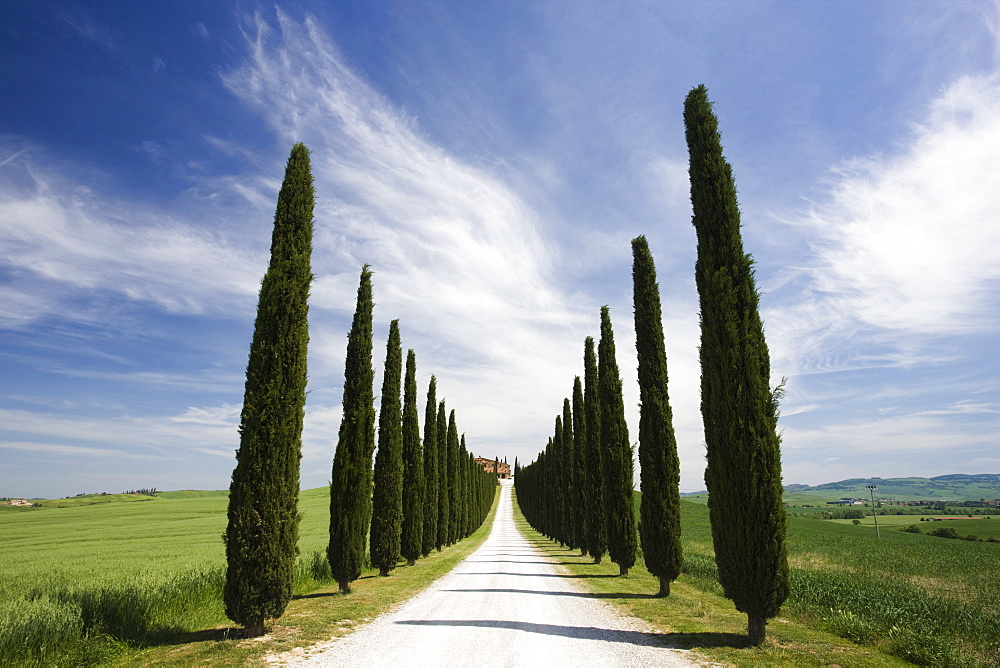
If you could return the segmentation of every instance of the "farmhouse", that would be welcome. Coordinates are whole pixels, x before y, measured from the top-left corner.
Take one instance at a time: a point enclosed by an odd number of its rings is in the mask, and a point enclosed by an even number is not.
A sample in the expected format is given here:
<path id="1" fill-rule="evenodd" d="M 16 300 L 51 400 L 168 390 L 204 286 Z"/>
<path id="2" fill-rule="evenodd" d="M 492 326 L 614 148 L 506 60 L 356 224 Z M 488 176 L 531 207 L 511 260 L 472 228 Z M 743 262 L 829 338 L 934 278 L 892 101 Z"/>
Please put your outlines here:
<path id="1" fill-rule="evenodd" d="M 24 499 L 13 499 L 9 501 L 9 506 L 33 506 L 32 502 Z"/>
<path id="2" fill-rule="evenodd" d="M 495 466 L 498 478 L 505 479 L 510 477 L 510 467 L 506 462 L 480 457 L 475 457 L 475 461 L 483 467 L 484 471 L 493 472 Z"/>

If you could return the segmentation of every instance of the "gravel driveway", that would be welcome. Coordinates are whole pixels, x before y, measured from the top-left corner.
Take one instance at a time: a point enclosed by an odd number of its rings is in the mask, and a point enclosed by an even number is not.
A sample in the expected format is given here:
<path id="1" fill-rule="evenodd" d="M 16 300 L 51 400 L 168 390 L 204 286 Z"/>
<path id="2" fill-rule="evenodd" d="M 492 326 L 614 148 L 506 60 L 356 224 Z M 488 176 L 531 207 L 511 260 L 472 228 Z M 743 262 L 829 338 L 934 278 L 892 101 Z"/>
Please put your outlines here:
<path id="1" fill-rule="evenodd" d="M 327 649 L 293 665 L 362 667 L 367 666 L 678 666 L 699 665 L 692 652 L 665 647 L 663 637 L 649 630 L 638 620 L 617 614 L 612 608 L 578 588 L 573 579 L 537 551 L 516 530 L 512 516 L 512 488 L 505 479 L 492 532 L 479 549 L 420 594 L 348 636 L 330 643 Z"/>

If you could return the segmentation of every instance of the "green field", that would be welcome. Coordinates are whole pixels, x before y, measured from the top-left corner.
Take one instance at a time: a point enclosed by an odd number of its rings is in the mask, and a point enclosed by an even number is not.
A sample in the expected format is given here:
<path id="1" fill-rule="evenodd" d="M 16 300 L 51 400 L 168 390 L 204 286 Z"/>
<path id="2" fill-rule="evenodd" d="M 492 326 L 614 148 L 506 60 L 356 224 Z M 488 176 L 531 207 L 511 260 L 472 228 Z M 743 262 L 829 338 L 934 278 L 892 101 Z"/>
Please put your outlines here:
<path id="1" fill-rule="evenodd" d="M 225 558 L 221 538 L 226 524 L 226 494 L 179 493 L 138 502 L 124 501 L 83 506 L 0 513 L 0 534 L 4 539 L 0 562 L 0 665 L 95 665 L 118 661 L 135 647 L 171 645 L 180 633 L 227 626 L 220 601 Z M 781 615 L 803 625 L 926 665 L 1000 666 L 1000 544 L 945 539 L 899 531 L 900 527 L 916 523 L 922 530 L 953 525 L 960 534 L 974 533 L 985 539 L 1000 529 L 1000 517 L 920 523 L 914 516 L 880 516 L 881 538 L 876 538 L 870 516 L 857 525 L 844 521 L 789 517 L 788 546 L 793 591 Z M 315 590 L 323 581 L 324 559 L 312 556 L 324 552 L 328 537 L 328 491 L 324 488 L 302 492 L 301 559 L 296 594 Z M 682 504 L 686 583 L 718 597 L 707 507 L 686 501 Z M 322 638 L 322 628 L 309 631 Z"/>
<path id="2" fill-rule="evenodd" d="M 0 557 L 0 664 L 43 665 L 98 664 L 122 651 L 122 641 L 141 645 L 183 630 L 208 627 L 226 621 L 220 597 L 226 563 L 221 536 L 226 526 L 227 494 L 182 492 L 151 497 L 108 495 L 103 503 L 0 513 L 0 535 L 4 536 Z M 323 579 L 328 538 L 328 489 L 322 488 L 301 492 L 300 559 L 297 592 L 307 591 Z M 25 655 L 25 645 L 37 650 Z M 90 642 L 78 642 L 83 635 L 90 637 Z"/>
<path id="3" fill-rule="evenodd" d="M 920 516 L 892 515 L 878 515 L 878 523 L 880 530 L 886 530 L 893 531 L 913 525 L 917 526 L 923 534 L 935 529 L 950 527 L 955 529 L 961 536 L 974 535 L 981 539 L 995 538 L 1000 541 L 1000 514 L 995 515 L 953 520 L 932 520 L 920 521 Z M 852 520 L 822 520 L 825 522 L 848 525 L 874 533 L 875 522 L 873 516 L 869 515 L 860 520 L 860 525 L 854 525 Z"/>

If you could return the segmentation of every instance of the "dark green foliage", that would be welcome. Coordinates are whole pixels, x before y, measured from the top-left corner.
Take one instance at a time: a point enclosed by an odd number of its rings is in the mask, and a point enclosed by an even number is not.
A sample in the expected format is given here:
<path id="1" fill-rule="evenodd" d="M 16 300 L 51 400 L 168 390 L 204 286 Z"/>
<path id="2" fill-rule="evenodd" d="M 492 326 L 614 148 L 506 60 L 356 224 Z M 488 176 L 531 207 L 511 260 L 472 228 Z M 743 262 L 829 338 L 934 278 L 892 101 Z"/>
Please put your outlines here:
<path id="1" fill-rule="evenodd" d="M 348 340 L 343 398 L 343 413 L 332 470 L 331 489 L 329 558 L 332 573 L 344 594 L 350 591 L 349 583 L 359 578 L 365 559 L 372 509 L 372 456 L 375 445 L 375 420 L 372 357 L 372 326 L 373 304 L 370 268 L 366 264 L 362 269 L 357 298 L 357 306 Z"/>
<path id="2" fill-rule="evenodd" d="M 459 533 L 461 510 L 461 478 L 459 448 L 459 441 L 454 408 L 449 414 L 446 438 L 446 449 L 448 460 L 448 491 L 450 512 L 447 531 L 448 545 L 454 544 L 459 538 Z"/>
<path id="3" fill-rule="evenodd" d="M 586 337 L 584 355 L 584 400 L 586 447 L 588 470 L 588 479 L 586 501 L 585 505 L 588 518 L 588 550 L 595 563 L 601 563 L 604 555 L 607 551 L 607 527 L 600 441 L 601 427 L 601 414 L 598 396 L 598 369 L 593 337 Z"/>
<path id="4" fill-rule="evenodd" d="M 227 570 L 224 597 L 227 617 L 244 626 L 248 636 L 264 634 L 264 619 L 280 617 L 291 597 L 296 557 L 299 519 L 297 508 L 307 366 L 309 287 L 312 279 L 311 264 L 314 194 L 308 149 L 300 142 L 292 147 L 278 199 L 272 236 L 270 262 L 262 282 L 247 369 L 240 429 L 240 443 L 230 489 L 227 529 L 225 535 Z"/>
<path id="5" fill-rule="evenodd" d="M 633 278 L 636 342 L 641 406 L 639 428 L 639 448 L 641 499 L 639 532 L 644 561 L 648 571 L 660 579 L 660 595 L 669 595 L 669 583 L 680 575 L 683 559 L 680 538 L 679 484 L 680 468 L 668 394 L 668 378 L 659 289 L 656 279 L 655 265 L 645 237 L 641 236 L 633 240 Z"/>
<path id="6" fill-rule="evenodd" d="M 402 423 L 403 435 L 403 519 L 401 541 L 401 553 L 411 566 L 421 556 L 424 518 L 425 514 L 423 500 L 425 483 L 424 472 L 424 462 L 420 439 L 418 415 L 415 353 L 411 348 L 407 355 Z"/>
<path id="7" fill-rule="evenodd" d="M 613 332 L 608 306 L 601 308 L 601 337 L 598 349 L 598 393 L 600 409 L 600 444 L 602 452 L 608 544 L 608 553 L 612 561 L 618 564 L 622 575 L 626 575 L 635 562 L 637 551 L 637 536 L 632 502 L 633 494 L 633 454 L 625 418 L 621 379 L 617 364 Z"/>
<path id="8" fill-rule="evenodd" d="M 564 465 L 552 466 L 549 478 L 550 492 L 553 498 L 553 515 L 552 513 L 550 535 L 564 545 L 566 544 L 565 521 L 567 510 L 567 501 L 565 492 L 566 478 Z M 551 453 L 551 462 L 564 462 L 562 415 L 557 415 L 555 419 L 554 434 L 549 445 Z"/>
<path id="9" fill-rule="evenodd" d="M 370 538 L 370 555 L 372 565 L 380 570 L 382 576 L 388 575 L 390 570 L 394 569 L 400 557 L 402 521 L 403 460 L 402 455 L 402 420 L 400 402 L 402 356 L 398 320 L 393 320 L 390 325 L 379 416 L 378 445 L 374 468 L 373 506 Z"/>
<path id="10" fill-rule="evenodd" d="M 437 428 L 438 472 L 439 489 L 438 500 L 438 524 L 436 540 L 436 548 L 440 551 L 443 546 L 450 545 L 449 536 L 449 530 L 451 514 L 451 495 L 450 491 L 451 475 L 449 464 L 447 437 L 447 421 L 445 400 L 440 400 L 436 420 Z"/>
<path id="11" fill-rule="evenodd" d="M 431 375 L 426 399 L 425 412 L 424 439 L 424 519 L 422 545 L 422 555 L 426 557 L 435 547 L 440 545 L 437 541 L 438 532 L 439 500 L 440 479 L 439 474 L 439 459 L 437 427 L 436 377 Z"/>
<path id="12" fill-rule="evenodd" d="M 572 414 L 574 453 L 574 481 L 573 500 L 576 511 L 574 517 L 574 533 L 577 545 L 581 550 L 582 555 L 588 555 L 588 544 L 589 520 L 586 508 L 587 499 L 586 488 L 589 483 L 587 467 L 586 438 L 586 420 L 582 385 L 580 377 L 576 376 L 574 380 L 572 406 Z"/>
<path id="13" fill-rule="evenodd" d="M 564 543 L 571 548 L 576 548 L 579 544 L 577 540 L 575 529 L 578 510 L 575 503 L 576 488 L 577 484 L 575 479 L 576 467 L 576 459 L 572 417 L 570 400 L 564 397 L 562 419 L 562 443 L 561 454 L 562 494 L 564 501 L 564 512 L 562 520 Z"/>
<path id="14" fill-rule="evenodd" d="M 778 394 L 769 387 L 769 355 L 761 323 L 751 257 L 744 252 L 740 231 L 740 215 L 731 168 L 723 156 L 717 121 L 703 85 L 691 90 L 684 104 L 684 122 L 690 157 L 691 200 L 698 245 L 696 280 L 701 306 L 701 401 L 707 451 L 706 482 L 720 582 L 737 609 L 748 614 L 751 643 L 758 644 L 764 641 L 766 619 L 775 616 L 789 593 L 779 439 L 776 433 Z"/>

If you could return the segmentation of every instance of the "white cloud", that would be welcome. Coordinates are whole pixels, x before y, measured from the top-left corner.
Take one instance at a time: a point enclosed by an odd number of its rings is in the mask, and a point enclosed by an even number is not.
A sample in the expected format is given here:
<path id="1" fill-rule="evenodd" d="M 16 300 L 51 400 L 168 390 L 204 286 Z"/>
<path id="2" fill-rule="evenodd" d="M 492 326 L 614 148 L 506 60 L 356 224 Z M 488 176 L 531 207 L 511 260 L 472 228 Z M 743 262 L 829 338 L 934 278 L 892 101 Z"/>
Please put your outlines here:
<path id="1" fill-rule="evenodd" d="M 503 434 L 512 441 L 539 440 L 582 367 L 582 337 L 597 330 L 599 304 L 584 304 L 558 287 L 551 244 L 540 232 L 536 213 L 499 177 L 458 160 L 421 136 L 415 122 L 393 106 L 355 73 L 311 18 L 299 25 L 277 10 L 277 31 L 257 15 L 246 30 L 250 60 L 223 77 L 230 89 L 261 114 L 287 143 L 302 140 L 311 148 L 317 195 L 313 304 L 320 309 L 335 312 L 342 331 L 314 335 L 312 355 L 332 365 L 341 361 L 361 264 L 372 264 L 376 307 L 375 364 L 382 360 L 387 320 L 399 317 L 404 348 L 414 348 L 422 378 L 434 372 L 439 380 L 439 392 L 470 432 L 470 448 L 477 449 L 475 438 Z M 529 442 L 532 453 L 545 443 Z M 314 323 L 326 317 L 317 312 Z"/>
<path id="2" fill-rule="evenodd" d="M 9 327 L 22 326 L 48 314 L 84 320 L 96 319 L 87 309 L 93 309 L 103 295 L 114 294 L 129 300 L 152 302 L 169 313 L 218 313 L 245 312 L 258 290 L 265 263 L 263 254 L 245 250 L 217 232 L 210 232 L 142 204 L 114 201 L 35 163 L 43 160 L 21 152 L 0 166 L 0 264 L 10 272 L 11 280 L 2 287 L 3 324 Z"/>
<path id="3" fill-rule="evenodd" d="M 1000 75 L 963 76 L 943 91 L 895 154 L 860 157 L 833 170 L 828 199 L 813 204 L 804 217 L 787 223 L 800 226 L 813 237 L 811 261 L 789 268 L 773 288 L 775 298 L 764 315 L 777 366 L 797 374 L 950 362 L 959 354 L 953 346 L 941 347 L 943 338 L 988 331 L 1000 324 L 1000 227 L 995 223 L 1000 217 L 1000 173 L 995 158 L 1000 146 Z"/>

